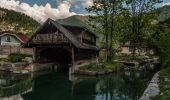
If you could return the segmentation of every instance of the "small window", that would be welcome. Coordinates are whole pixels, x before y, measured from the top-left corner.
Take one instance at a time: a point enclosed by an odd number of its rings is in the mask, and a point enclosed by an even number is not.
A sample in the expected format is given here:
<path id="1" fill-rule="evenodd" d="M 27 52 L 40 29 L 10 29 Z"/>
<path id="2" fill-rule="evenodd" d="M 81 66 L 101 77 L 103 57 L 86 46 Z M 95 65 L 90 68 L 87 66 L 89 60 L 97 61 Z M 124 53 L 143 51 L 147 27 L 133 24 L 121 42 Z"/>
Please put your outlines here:
<path id="1" fill-rule="evenodd" d="M 10 36 L 7 36 L 6 38 L 6 42 L 11 42 L 11 40 Z"/>

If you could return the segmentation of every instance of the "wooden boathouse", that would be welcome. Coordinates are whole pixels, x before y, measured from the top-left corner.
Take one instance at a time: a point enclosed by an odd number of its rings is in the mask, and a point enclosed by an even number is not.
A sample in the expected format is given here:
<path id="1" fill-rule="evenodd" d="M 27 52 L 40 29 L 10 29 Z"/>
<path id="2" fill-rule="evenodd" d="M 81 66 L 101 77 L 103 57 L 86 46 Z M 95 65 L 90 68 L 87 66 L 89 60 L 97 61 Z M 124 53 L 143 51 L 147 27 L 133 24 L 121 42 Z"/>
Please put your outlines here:
<path id="1" fill-rule="evenodd" d="M 52 20 L 53 19 L 48 19 L 37 31 L 36 33 L 32 35 L 32 36 L 27 43 L 25 43 L 24 47 L 29 48 L 33 48 L 33 58 L 34 62 L 39 63 L 56 63 L 62 65 L 72 65 L 72 66 L 76 65 L 92 60 L 96 59 L 96 57 L 98 57 L 99 50 L 97 46 L 96 45 L 96 38 L 97 36 L 92 32 L 86 28 L 84 27 L 78 26 L 64 25 Z"/>

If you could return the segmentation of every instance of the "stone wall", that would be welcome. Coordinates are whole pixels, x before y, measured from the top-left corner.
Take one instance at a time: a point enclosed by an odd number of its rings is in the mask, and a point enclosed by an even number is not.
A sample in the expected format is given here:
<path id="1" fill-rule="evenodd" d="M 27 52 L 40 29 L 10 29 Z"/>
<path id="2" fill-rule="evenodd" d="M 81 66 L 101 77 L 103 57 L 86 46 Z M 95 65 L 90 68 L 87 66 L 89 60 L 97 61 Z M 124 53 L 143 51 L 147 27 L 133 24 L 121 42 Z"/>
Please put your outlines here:
<path id="1" fill-rule="evenodd" d="M 7 62 L 1 62 L 0 65 L 0 71 L 12 72 L 17 73 L 21 73 L 29 64 L 30 63 L 24 62 L 15 63 Z"/>
<path id="2" fill-rule="evenodd" d="M 36 63 L 29 65 L 31 69 L 32 67 L 32 72 L 42 71 L 47 70 L 51 70 L 52 68 L 52 64 L 41 64 Z"/>
<path id="3" fill-rule="evenodd" d="M 153 77 L 150 83 L 147 88 L 144 92 L 142 96 L 139 100 L 150 100 L 151 98 L 152 97 L 153 97 L 159 94 L 160 90 L 159 89 L 159 72 L 157 72 Z"/>

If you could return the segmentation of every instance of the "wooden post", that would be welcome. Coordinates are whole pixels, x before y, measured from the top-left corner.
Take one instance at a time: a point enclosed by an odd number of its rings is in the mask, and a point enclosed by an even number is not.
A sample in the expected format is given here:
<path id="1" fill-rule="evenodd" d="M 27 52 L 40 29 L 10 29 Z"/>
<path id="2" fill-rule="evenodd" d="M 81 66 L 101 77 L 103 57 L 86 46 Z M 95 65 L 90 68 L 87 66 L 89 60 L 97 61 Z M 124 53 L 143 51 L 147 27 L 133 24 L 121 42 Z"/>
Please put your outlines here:
<path id="1" fill-rule="evenodd" d="M 75 54 L 74 47 L 72 47 L 72 72 L 70 73 L 74 73 L 75 69 Z"/>
<path id="2" fill-rule="evenodd" d="M 35 62 L 37 58 L 36 55 L 36 47 L 33 47 L 33 61 Z"/>
<path id="3" fill-rule="evenodd" d="M 10 55 L 12 53 L 11 46 L 10 44 L 9 48 L 10 46 Z"/>
<path id="4" fill-rule="evenodd" d="M 81 37 L 81 41 L 83 44 L 83 36 L 84 32 L 82 32 Z"/>

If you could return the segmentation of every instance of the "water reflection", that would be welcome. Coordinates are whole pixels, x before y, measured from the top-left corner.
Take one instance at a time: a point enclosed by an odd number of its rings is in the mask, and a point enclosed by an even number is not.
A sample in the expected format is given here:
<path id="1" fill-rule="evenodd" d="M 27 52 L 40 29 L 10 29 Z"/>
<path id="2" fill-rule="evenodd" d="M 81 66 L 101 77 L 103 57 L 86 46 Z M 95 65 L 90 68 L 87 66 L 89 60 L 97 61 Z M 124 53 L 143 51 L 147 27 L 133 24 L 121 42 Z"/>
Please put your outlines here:
<path id="1" fill-rule="evenodd" d="M 138 100 L 138 99 L 142 94 L 153 74 L 152 73 L 134 72 L 123 72 L 121 73 L 108 76 L 96 77 L 74 76 L 70 78 L 68 74 L 62 73 L 50 73 L 44 72 L 42 73 L 33 73 L 29 75 L 18 75 L 6 76 L 0 77 L 0 96 L 1 98 L 5 97 L 9 97 L 11 96 L 12 98 L 17 97 L 24 100 Z"/>
<path id="2" fill-rule="evenodd" d="M 94 87 L 90 87 L 93 88 L 95 87 L 96 88 L 92 90 L 94 91 L 93 96 L 96 98 L 92 99 L 82 99 L 85 100 L 138 100 L 146 87 L 150 79 L 149 77 L 151 77 L 149 73 L 143 73 L 127 72 L 130 74 L 126 75 L 127 71 L 126 73 L 117 74 L 107 77 L 101 77 L 95 78 L 91 80 L 87 80 L 87 83 L 91 82 L 89 81 L 94 81 Z M 87 88 L 90 85 L 86 85 L 84 86 L 79 86 L 81 87 L 77 90 L 86 90 L 90 88 Z M 85 80 L 80 83 L 79 84 L 79 85 L 84 83 Z M 85 87 L 84 89 L 82 89 L 80 88 Z M 78 87 L 77 85 L 76 89 Z"/>
<path id="3" fill-rule="evenodd" d="M 32 91 L 32 80 L 30 76 L 31 75 L 26 74 L 28 75 L 25 75 L 13 74 L 0 72 L 0 98 L 3 99 L 7 100 L 9 99 L 13 99 L 13 98 L 22 100 L 22 98 L 20 94 L 26 93 Z"/>

